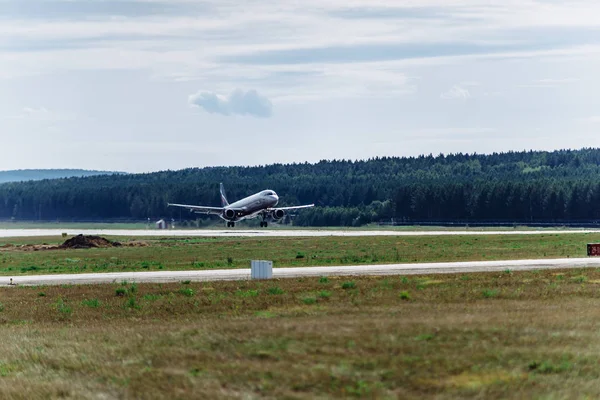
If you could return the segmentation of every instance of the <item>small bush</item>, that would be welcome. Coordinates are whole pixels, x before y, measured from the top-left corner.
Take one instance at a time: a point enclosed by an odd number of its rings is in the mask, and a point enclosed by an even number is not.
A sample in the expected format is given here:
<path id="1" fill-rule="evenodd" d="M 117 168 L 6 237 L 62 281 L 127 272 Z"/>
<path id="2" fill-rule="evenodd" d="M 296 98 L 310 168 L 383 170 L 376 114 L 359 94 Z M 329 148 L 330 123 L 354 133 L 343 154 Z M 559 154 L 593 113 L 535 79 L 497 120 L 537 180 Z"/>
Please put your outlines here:
<path id="1" fill-rule="evenodd" d="M 125 307 L 133 309 L 139 309 L 140 307 L 137 303 L 136 299 L 132 296 L 131 298 L 130 296 L 125 304 Z"/>
<path id="2" fill-rule="evenodd" d="M 544 374 L 560 373 L 571 369 L 572 365 L 568 361 L 564 361 L 558 365 L 553 364 L 547 361 L 541 362 L 534 361 L 529 364 L 529 370 Z"/>
<path id="3" fill-rule="evenodd" d="M 272 295 L 279 295 L 284 293 L 284 290 L 278 287 L 272 287 L 268 289 L 267 292 Z"/>
<path id="4" fill-rule="evenodd" d="M 322 291 L 320 291 L 318 295 L 321 298 L 329 298 L 331 296 L 331 292 L 324 290 Z"/>
<path id="5" fill-rule="evenodd" d="M 180 288 L 179 293 L 187 297 L 191 297 L 194 296 L 195 293 L 193 289 L 189 288 L 184 288 L 186 289 L 181 289 Z"/>
<path id="6" fill-rule="evenodd" d="M 434 337 L 434 335 L 430 334 L 422 334 L 415 337 L 416 342 L 417 341 L 429 341 L 433 339 Z"/>
<path id="7" fill-rule="evenodd" d="M 401 282 L 402 284 L 406 284 L 410 283 L 410 280 L 406 277 L 402 276 L 404 277 L 401 277 Z"/>
<path id="8" fill-rule="evenodd" d="M 296 259 L 301 259 L 305 258 L 305 255 L 303 253 L 299 252 L 298 252 L 296 256 Z"/>
<path id="9" fill-rule="evenodd" d="M 492 298 L 497 296 L 497 290 L 485 289 L 482 293 L 485 298 Z"/>
<path id="10" fill-rule="evenodd" d="M 100 305 L 100 303 L 98 299 L 86 299 L 81 302 L 82 305 L 92 308 L 98 308 Z"/>
<path id="11" fill-rule="evenodd" d="M 233 259 L 232 257 L 228 257 L 227 260 L 227 264 L 231 265 L 232 263 L 233 265 Z"/>
<path id="12" fill-rule="evenodd" d="M 341 287 L 343 288 L 341 289 L 352 289 L 356 288 L 356 286 L 355 282 L 351 281 L 349 282 L 344 282 Z"/>
<path id="13" fill-rule="evenodd" d="M 122 297 L 126 295 L 127 295 L 128 292 L 127 289 L 123 288 L 117 288 L 114 295 Z"/>
<path id="14" fill-rule="evenodd" d="M 56 303 L 56 306 L 59 313 L 64 316 L 68 316 L 72 313 L 72 309 L 64 302 L 62 298 L 59 298 Z"/>
<path id="15" fill-rule="evenodd" d="M 328 277 L 324 276 L 322 276 L 321 278 L 320 276 L 319 283 L 324 284 L 330 283 L 329 282 L 329 281 Z"/>
<path id="16" fill-rule="evenodd" d="M 132 293 L 136 293 L 137 291 L 137 284 L 135 283 L 133 283 L 130 288 L 130 292 Z"/>
<path id="17" fill-rule="evenodd" d="M 318 300 L 314 297 L 305 297 L 303 298 L 302 299 L 303 303 L 307 305 L 311 305 L 316 303 L 317 301 Z"/>
<path id="18" fill-rule="evenodd" d="M 399 295 L 400 299 L 405 300 L 410 300 L 411 298 L 410 293 L 406 291 L 401 291 Z"/>
<path id="19" fill-rule="evenodd" d="M 44 297 L 47 295 L 43 292 L 39 292 L 38 295 L 38 297 Z"/>
<path id="20" fill-rule="evenodd" d="M 180 282 L 185 285 L 187 285 L 191 283 L 191 282 L 190 280 L 187 280 Z"/>

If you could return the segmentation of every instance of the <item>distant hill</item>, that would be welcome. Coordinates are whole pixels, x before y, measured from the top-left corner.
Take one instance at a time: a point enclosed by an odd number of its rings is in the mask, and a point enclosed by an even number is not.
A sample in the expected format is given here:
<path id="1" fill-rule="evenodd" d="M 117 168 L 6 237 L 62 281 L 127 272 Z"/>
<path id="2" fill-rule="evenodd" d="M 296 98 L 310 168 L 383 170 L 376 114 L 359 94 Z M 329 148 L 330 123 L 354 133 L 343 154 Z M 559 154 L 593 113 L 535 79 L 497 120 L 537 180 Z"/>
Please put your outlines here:
<path id="1" fill-rule="evenodd" d="M 71 178 L 72 177 L 84 177 L 117 173 L 120 174 L 125 174 L 122 172 L 102 171 L 92 170 L 68 169 L 26 169 L 24 170 L 18 170 L 0 171 L 0 183 L 28 181 L 34 181 L 46 179 Z"/>

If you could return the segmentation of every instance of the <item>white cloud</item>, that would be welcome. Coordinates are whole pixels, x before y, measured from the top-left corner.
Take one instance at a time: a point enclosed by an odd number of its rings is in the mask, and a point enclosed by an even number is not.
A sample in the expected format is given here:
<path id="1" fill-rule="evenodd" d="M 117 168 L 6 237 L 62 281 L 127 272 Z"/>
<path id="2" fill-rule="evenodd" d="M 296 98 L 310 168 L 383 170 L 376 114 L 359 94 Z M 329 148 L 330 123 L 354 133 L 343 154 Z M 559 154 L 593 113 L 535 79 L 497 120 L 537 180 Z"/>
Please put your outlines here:
<path id="1" fill-rule="evenodd" d="M 227 96 L 223 96 L 212 92 L 204 92 L 200 91 L 189 96 L 188 101 L 190 105 L 201 108 L 210 113 L 215 113 L 225 115 L 247 115 L 264 118 L 272 116 L 272 102 L 267 98 L 258 94 L 257 90 L 252 90 L 244 91 L 240 89 L 236 89 Z"/>
<path id="2" fill-rule="evenodd" d="M 536 80 L 531 83 L 523 85 L 520 85 L 520 87 L 528 87 L 549 88 L 553 88 L 561 86 L 575 83 L 580 82 L 580 78 L 548 78 Z"/>
<path id="3" fill-rule="evenodd" d="M 70 115 L 58 113 L 50 110 L 45 107 L 24 107 L 19 114 L 0 116 L 0 119 L 24 120 L 37 121 L 55 122 L 66 121 L 71 121 L 75 119 L 75 115 Z"/>
<path id="4" fill-rule="evenodd" d="M 597 116 L 592 116 L 581 118 L 576 121 L 580 122 L 585 123 L 590 123 L 595 124 L 600 123 L 600 115 L 595 115 Z"/>
<path id="5" fill-rule="evenodd" d="M 464 100 L 469 99 L 471 96 L 470 91 L 458 85 L 454 85 L 451 89 L 447 91 L 440 94 L 440 98 L 442 99 L 449 100 L 455 100 L 453 99 Z"/>

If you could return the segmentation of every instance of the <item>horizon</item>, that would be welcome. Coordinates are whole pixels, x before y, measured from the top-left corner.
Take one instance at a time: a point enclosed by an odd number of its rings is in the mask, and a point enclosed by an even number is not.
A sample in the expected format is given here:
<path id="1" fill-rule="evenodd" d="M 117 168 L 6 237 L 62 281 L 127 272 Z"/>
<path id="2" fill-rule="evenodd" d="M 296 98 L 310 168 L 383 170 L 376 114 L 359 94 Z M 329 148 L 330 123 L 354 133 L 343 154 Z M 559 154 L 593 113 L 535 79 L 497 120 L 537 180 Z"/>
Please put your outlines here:
<path id="1" fill-rule="evenodd" d="M 292 2 L 259 1 L 117 0 L 78 2 L 59 0 L 0 0 L 0 62 L 0 121 L 3 127 L 5 153 L 0 161 L 0 169 L 72 168 L 142 172 L 222 165 L 262 165 L 278 163 L 317 162 L 324 159 L 366 159 L 376 157 L 465 152 L 488 153 L 534 148 L 546 151 L 563 148 L 600 146 L 600 76 L 600 18 L 600 3 L 589 0 L 575 2 L 535 0 L 520 1 L 480 0 L 368 1 L 308 0 L 299 5 Z"/>

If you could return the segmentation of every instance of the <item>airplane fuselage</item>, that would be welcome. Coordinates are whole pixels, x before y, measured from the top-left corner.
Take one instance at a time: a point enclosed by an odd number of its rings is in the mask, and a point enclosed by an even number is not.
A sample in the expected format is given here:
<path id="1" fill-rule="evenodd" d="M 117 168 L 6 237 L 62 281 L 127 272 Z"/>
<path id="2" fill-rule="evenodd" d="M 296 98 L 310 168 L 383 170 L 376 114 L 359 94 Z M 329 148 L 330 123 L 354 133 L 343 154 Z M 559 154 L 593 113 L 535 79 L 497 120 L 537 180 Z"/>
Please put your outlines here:
<path id="1" fill-rule="evenodd" d="M 186 208 L 193 212 L 213 215 L 217 215 L 222 219 L 227 221 L 227 227 L 234 227 L 236 222 L 246 219 L 262 216 L 261 227 L 267 227 L 269 218 L 275 221 L 281 221 L 285 216 L 287 211 L 307 208 L 315 206 L 311 204 L 297 206 L 275 207 L 278 203 L 279 199 L 278 195 L 272 190 L 267 189 L 244 198 L 233 203 L 229 204 L 225 194 L 224 184 L 220 183 L 221 207 L 198 205 L 168 203 L 167 205 Z"/>
<path id="2" fill-rule="evenodd" d="M 264 190 L 260 192 L 239 200 L 224 207 L 224 211 L 220 216 L 223 220 L 235 222 L 248 218 L 253 218 L 258 214 L 269 208 L 275 207 L 278 203 L 279 199 L 276 193 L 271 190 Z"/>

